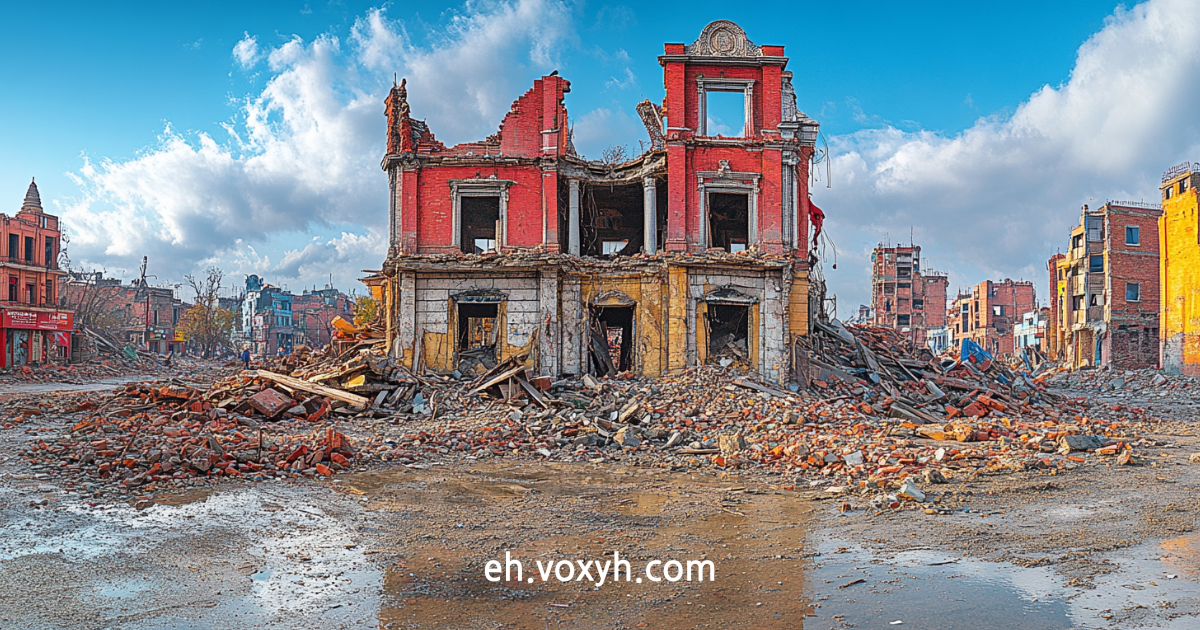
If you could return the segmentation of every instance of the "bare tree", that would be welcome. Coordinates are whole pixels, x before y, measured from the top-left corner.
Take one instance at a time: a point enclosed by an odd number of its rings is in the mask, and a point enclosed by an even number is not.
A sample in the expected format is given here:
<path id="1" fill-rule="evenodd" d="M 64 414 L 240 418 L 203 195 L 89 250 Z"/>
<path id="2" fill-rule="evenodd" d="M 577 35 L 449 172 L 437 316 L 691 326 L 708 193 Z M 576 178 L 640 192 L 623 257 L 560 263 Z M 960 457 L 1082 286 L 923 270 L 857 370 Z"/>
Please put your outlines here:
<path id="1" fill-rule="evenodd" d="M 612 166 L 620 164 L 628 160 L 628 149 L 627 145 L 611 145 L 602 151 L 601 156 L 601 162 L 608 166 Z"/>
<path id="2" fill-rule="evenodd" d="M 111 334 L 133 316 L 128 306 L 121 304 L 119 283 L 104 281 L 104 270 L 94 270 L 90 272 L 70 272 L 65 278 L 59 294 L 59 303 L 62 308 L 74 311 L 74 326 L 80 330 L 86 329 Z"/>
<path id="3" fill-rule="evenodd" d="M 186 312 L 180 322 L 179 327 L 185 339 L 196 343 L 200 348 L 203 356 L 207 357 L 213 354 L 218 345 L 229 345 L 236 318 L 233 312 L 220 306 L 220 293 L 223 271 L 215 266 L 208 269 L 204 278 L 199 279 L 189 274 L 184 278 L 196 294 L 195 305 Z"/>

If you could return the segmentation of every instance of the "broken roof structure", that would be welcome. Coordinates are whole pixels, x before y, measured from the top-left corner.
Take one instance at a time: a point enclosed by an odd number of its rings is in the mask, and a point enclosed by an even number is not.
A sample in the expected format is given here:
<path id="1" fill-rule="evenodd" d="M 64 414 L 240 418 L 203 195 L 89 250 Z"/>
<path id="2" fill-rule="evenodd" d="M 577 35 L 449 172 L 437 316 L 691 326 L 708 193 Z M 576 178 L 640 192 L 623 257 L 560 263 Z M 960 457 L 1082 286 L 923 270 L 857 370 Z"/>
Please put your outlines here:
<path id="1" fill-rule="evenodd" d="M 691 44 L 667 44 L 661 57 L 666 93 L 662 105 L 643 100 L 635 109 L 647 126 L 649 151 L 625 162 L 585 160 L 572 146 L 565 98 L 571 83 L 556 73 L 541 78 L 514 103 L 495 134 L 481 141 L 447 147 L 409 110 L 406 81 L 396 83 L 385 101 L 389 142 L 381 165 L 389 178 L 389 252 L 381 271 L 366 280 L 386 304 L 388 352 L 410 366 L 453 371 L 470 358 L 472 370 L 521 354 L 542 375 L 631 372 L 651 377 L 705 362 L 739 362 L 769 378 L 783 380 L 789 372 L 789 340 L 806 333 L 824 298 L 821 282 L 809 282 L 817 259 L 810 252 L 810 224 L 819 234 L 821 213 L 809 200 L 808 182 L 819 124 L 799 111 L 783 46 L 756 46 L 735 23 L 716 20 Z M 710 135 L 706 127 L 708 95 L 720 92 L 741 94 L 744 105 L 743 127 L 735 136 Z"/>

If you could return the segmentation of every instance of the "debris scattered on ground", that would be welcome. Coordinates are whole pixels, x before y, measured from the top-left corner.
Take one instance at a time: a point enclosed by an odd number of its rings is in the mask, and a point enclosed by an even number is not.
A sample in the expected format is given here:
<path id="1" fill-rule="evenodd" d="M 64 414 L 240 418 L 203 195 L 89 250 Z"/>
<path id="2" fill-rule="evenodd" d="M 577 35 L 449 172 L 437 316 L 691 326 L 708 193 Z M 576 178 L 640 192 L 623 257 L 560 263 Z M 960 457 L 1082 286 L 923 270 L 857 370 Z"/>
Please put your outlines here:
<path id="1" fill-rule="evenodd" d="M 1052 370 L 1036 376 L 976 353 L 954 359 L 910 347 L 891 329 L 842 325 L 834 320 L 792 348 L 795 382 L 785 387 L 767 383 L 734 367 L 695 366 L 669 377 L 642 380 L 622 373 L 604 379 L 588 376 L 555 380 L 533 373 L 524 354 L 479 364 L 470 373 L 413 371 L 383 353 L 382 333 L 369 327 L 340 329 L 341 339 L 321 352 L 301 351 L 203 387 L 176 379 L 132 385 L 108 394 L 89 393 L 57 398 L 11 397 L 0 411 L 0 428 L 21 428 L 36 438 L 22 454 L 37 473 L 67 477 L 76 488 L 95 493 L 107 484 L 138 493 L 205 480 L 323 477 L 376 461 L 423 467 L 440 458 L 528 457 L 574 462 L 618 460 L 673 469 L 740 470 L 776 474 L 826 490 L 825 495 L 863 494 L 879 509 L 921 504 L 929 513 L 945 513 L 930 495 L 933 486 L 982 475 L 1037 471 L 1051 474 L 1084 466 L 1139 464 L 1136 449 L 1160 444 L 1145 436 L 1150 421 L 1143 408 L 1102 405 L 1050 391 L 1045 382 Z"/>

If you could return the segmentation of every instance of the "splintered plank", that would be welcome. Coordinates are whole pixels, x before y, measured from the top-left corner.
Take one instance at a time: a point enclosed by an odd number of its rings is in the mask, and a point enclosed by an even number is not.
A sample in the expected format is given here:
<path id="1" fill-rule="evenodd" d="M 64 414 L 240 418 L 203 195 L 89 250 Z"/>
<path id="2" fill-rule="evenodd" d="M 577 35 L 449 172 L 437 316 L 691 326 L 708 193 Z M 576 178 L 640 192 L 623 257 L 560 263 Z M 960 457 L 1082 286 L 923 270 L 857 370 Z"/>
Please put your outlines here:
<path id="1" fill-rule="evenodd" d="M 337 389 L 316 384 L 265 370 L 260 369 L 256 371 L 258 377 L 276 382 L 294 389 L 342 401 L 355 406 L 366 407 L 371 403 L 370 399 Z"/>

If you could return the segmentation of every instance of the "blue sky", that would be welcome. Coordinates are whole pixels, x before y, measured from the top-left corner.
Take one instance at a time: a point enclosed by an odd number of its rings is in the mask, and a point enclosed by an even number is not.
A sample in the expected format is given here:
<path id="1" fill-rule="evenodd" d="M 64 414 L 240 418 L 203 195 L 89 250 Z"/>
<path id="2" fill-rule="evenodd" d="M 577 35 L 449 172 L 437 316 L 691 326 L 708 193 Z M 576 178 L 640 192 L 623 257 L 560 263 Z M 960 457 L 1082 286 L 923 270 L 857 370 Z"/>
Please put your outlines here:
<path id="1" fill-rule="evenodd" d="M 868 298 L 865 254 L 886 234 L 898 241 L 912 225 L 929 263 L 951 272 L 953 288 L 1006 276 L 1045 281 L 1039 269 L 1088 199 L 1156 197 L 1157 173 L 1193 154 L 1195 125 L 1185 101 L 1195 95 L 1199 62 L 1193 13 L 1185 2 L 1158 1 L 1126 8 L 1113 2 L 905 3 L 730 3 L 572 4 L 531 0 L 508 3 L 179 3 L 148 10 L 143 3 L 62 3 L 53 16 L 37 5 L 4 4 L 0 19 L 11 27 L 0 43 L 0 193 L 0 212 L 17 210 L 31 174 L 70 228 L 72 262 L 121 274 L 147 253 L 160 278 L 174 279 L 214 263 L 233 275 L 256 272 L 296 289 L 333 278 L 343 289 L 382 258 L 386 180 L 377 167 L 383 148 L 382 100 L 394 70 L 408 76 L 413 109 L 447 143 L 477 139 L 493 132 L 510 103 L 537 77 L 556 68 L 573 83 L 567 102 L 580 151 L 592 156 L 611 143 L 635 145 L 645 135 L 632 109 L 642 98 L 662 99 L 661 70 L 656 61 L 664 42 L 691 42 L 709 20 L 734 19 L 755 43 L 786 45 L 801 109 L 818 120 L 833 148 L 833 188 L 815 188 L 813 197 L 826 210 L 840 265 L 826 274 L 846 309 Z"/>

